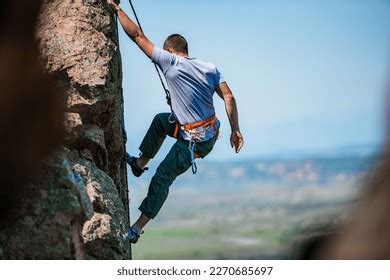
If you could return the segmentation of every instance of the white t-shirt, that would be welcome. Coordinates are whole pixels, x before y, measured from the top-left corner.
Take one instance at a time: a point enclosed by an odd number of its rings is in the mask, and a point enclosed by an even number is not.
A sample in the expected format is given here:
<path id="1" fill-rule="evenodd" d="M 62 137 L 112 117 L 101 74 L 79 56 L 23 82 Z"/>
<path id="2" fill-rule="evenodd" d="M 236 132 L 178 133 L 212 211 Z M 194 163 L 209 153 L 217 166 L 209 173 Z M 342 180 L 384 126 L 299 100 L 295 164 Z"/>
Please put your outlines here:
<path id="1" fill-rule="evenodd" d="M 164 50 L 154 47 L 152 55 L 152 61 L 158 65 L 165 76 L 171 96 L 172 108 L 174 114 L 177 120 L 181 125 L 194 123 L 205 120 L 211 117 L 215 112 L 213 101 L 213 95 L 217 86 L 224 81 L 223 77 L 214 64 L 204 62 L 194 58 L 187 58 L 175 55 Z"/>

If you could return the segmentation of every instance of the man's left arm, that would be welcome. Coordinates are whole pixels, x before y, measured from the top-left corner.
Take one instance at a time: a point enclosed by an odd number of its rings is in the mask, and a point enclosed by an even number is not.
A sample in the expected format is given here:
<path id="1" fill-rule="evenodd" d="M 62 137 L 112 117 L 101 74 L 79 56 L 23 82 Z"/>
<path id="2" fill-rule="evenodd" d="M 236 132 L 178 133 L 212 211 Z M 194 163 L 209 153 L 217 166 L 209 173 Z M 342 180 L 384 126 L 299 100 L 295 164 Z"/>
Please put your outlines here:
<path id="1" fill-rule="evenodd" d="M 216 86 L 216 91 L 219 96 L 223 99 L 225 103 L 225 107 L 229 120 L 231 127 L 231 136 L 230 138 L 231 146 L 235 148 L 236 154 L 240 151 L 244 143 L 243 137 L 240 131 L 238 117 L 238 111 L 235 99 L 232 92 L 226 82 L 223 82 Z"/>
<path id="2" fill-rule="evenodd" d="M 126 33 L 138 46 L 150 59 L 152 56 L 154 45 L 143 33 L 139 27 L 134 23 L 120 7 L 120 6 L 111 0 L 107 0 L 108 4 L 114 9 L 123 28 Z"/>

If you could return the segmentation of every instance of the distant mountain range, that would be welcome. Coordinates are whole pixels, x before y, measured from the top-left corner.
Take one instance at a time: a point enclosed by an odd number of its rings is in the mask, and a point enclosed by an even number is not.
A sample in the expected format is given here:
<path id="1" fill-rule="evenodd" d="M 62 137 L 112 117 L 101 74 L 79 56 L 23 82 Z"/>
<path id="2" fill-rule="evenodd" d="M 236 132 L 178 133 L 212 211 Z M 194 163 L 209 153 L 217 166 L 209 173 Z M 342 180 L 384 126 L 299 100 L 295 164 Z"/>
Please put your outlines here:
<path id="1" fill-rule="evenodd" d="M 276 159 L 274 158 L 283 159 L 296 159 L 317 158 L 322 157 L 320 158 L 350 157 L 357 156 L 361 157 L 374 155 L 380 152 L 381 146 L 380 142 L 376 144 L 370 143 L 372 144 L 360 144 L 348 145 L 331 148 L 327 148 L 312 150 L 288 150 L 280 151 L 270 154 L 264 156 L 265 158 L 270 159 Z"/>
<path id="2" fill-rule="evenodd" d="M 210 184 L 218 186 L 230 186 L 271 183 L 292 186 L 306 185 L 310 184 L 321 185 L 340 183 L 353 180 L 365 174 L 373 164 L 375 156 L 348 156 L 342 157 L 313 158 L 298 160 L 266 160 L 258 159 L 236 162 L 217 162 L 199 161 L 199 173 L 195 177 L 191 174 L 186 174 L 182 184 L 200 185 L 210 186 Z"/>
<path id="3" fill-rule="evenodd" d="M 290 186 L 295 187 L 313 185 L 333 185 L 336 183 L 346 183 L 356 179 L 366 174 L 373 164 L 375 160 L 375 155 L 361 155 L 341 156 L 333 157 L 329 155 L 321 157 L 320 156 L 302 159 L 264 159 L 260 158 L 237 161 L 214 161 L 207 159 L 197 161 L 198 165 L 198 172 L 195 176 L 190 171 L 179 177 L 175 183 L 175 187 L 217 188 L 252 186 L 273 185 Z M 141 178 L 143 184 L 148 184 L 151 176 L 155 173 L 156 164 L 153 164 L 147 174 Z"/>

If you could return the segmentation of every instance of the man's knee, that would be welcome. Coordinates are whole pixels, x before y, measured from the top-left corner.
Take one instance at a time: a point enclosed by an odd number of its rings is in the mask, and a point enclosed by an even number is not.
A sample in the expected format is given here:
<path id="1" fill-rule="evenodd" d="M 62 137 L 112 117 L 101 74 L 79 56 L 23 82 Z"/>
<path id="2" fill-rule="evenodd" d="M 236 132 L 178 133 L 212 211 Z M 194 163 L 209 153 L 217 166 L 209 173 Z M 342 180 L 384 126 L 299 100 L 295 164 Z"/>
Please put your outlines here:
<path id="1" fill-rule="evenodd" d="M 168 128 L 169 122 L 168 124 L 169 113 L 160 113 L 154 116 L 151 126 L 151 128 L 159 134 L 163 135 L 167 135 L 168 133 Z"/>
<path id="2" fill-rule="evenodd" d="M 157 169 L 155 174 L 155 178 L 159 181 L 164 183 L 165 184 L 172 184 L 175 179 L 180 175 L 187 171 L 191 165 L 189 157 L 189 155 L 184 155 L 178 150 L 176 150 L 176 152 L 174 156 L 170 157 L 162 162 Z M 187 150 L 184 151 L 187 152 Z"/>
<path id="3" fill-rule="evenodd" d="M 160 113 L 158 114 L 157 114 L 154 116 L 153 123 L 157 123 L 161 124 L 165 121 L 164 120 L 168 119 L 169 115 L 169 113 Z"/>
<path id="4" fill-rule="evenodd" d="M 152 182 L 153 182 L 157 185 L 163 188 L 166 186 L 168 186 L 168 187 L 172 184 L 176 177 L 173 171 L 174 170 L 165 170 L 165 168 L 161 168 L 161 166 L 159 166 L 156 171 L 156 172 L 152 178 Z"/>

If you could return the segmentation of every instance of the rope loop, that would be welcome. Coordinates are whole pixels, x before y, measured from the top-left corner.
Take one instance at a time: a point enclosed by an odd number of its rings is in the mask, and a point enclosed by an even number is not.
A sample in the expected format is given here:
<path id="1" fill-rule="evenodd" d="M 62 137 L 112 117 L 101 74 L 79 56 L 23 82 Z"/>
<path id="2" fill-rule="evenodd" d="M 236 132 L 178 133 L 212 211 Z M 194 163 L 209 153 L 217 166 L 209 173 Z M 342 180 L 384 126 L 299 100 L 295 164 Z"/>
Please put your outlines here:
<path id="1" fill-rule="evenodd" d="M 166 95 L 167 104 L 170 106 L 171 112 L 172 110 L 172 109 L 170 93 L 165 84 L 159 69 L 158 70 L 158 66 L 154 63 L 153 63 L 155 67 L 157 73 L 163 88 Z M 136 11 L 134 6 L 132 2 L 132 0 L 129 0 L 130 5 L 137 22 L 138 25 L 142 33 L 143 33 L 143 29 L 140 22 Z"/>

